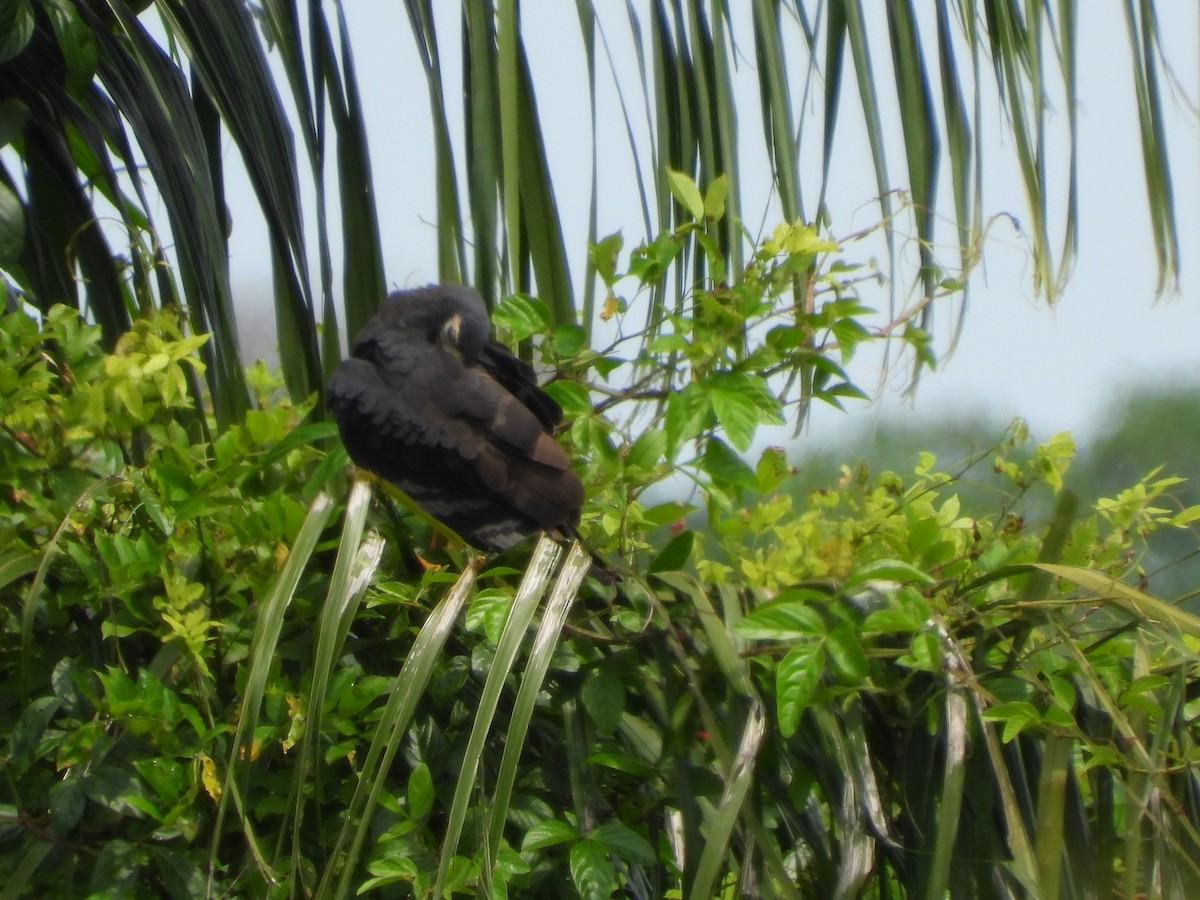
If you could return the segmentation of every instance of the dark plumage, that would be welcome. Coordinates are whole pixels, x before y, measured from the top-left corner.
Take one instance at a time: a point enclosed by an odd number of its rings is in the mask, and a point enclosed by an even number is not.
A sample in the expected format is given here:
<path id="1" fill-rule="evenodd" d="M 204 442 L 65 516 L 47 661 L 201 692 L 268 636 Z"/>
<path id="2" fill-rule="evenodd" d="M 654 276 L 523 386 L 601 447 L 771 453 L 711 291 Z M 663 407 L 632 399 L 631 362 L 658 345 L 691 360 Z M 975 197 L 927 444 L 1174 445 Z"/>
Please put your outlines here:
<path id="1" fill-rule="evenodd" d="M 396 484 L 431 516 L 445 524 L 478 549 L 504 551 L 539 529 L 559 536 L 574 535 L 583 499 L 583 486 L 551 432 L 563 417 L 560 406 L 538 387 L 533 369 L 490 338 L 490 323 L 481 295 L 467 286 L 447 284 L 390 294 L 357 337 L 349 357 L 334 370 L 328 385 L 328 401 L 353 462 Z"/>

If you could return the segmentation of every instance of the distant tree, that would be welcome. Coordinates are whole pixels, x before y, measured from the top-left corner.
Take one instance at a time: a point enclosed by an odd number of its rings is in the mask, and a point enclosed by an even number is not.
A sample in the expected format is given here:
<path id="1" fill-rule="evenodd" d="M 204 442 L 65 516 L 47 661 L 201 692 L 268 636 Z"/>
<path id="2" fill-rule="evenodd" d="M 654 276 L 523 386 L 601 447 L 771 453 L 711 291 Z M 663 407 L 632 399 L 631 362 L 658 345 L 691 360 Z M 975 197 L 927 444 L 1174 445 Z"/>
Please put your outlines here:
<path id="1" fill-rule="evenodd" d="M 1183 481 L 1166 486 L 1154 505 L 1173 513 L 1200 504 L 1200 458 L 1197 454 L 1196 435 L 1200 434 L 1200 390 L 1195 383 L 1151 383 L 1132 385 L 1115 399 L 1102 418 L 1098 436 L 1084 446 L 1078 462 L 1071 475 L 1071 483 L 1084 498 L 1115 497 L 1132 484 L 1158 469 L 1158 478 L 1178 477 Z M 1200 587 L 1200 530 L 1197 522 L 1186 526 L 1158 529 L 1150 537 L 1142 565 L 1149 591 L 1166 599 L 1190 599 L 1190 608 L 1196 608 Z"/>

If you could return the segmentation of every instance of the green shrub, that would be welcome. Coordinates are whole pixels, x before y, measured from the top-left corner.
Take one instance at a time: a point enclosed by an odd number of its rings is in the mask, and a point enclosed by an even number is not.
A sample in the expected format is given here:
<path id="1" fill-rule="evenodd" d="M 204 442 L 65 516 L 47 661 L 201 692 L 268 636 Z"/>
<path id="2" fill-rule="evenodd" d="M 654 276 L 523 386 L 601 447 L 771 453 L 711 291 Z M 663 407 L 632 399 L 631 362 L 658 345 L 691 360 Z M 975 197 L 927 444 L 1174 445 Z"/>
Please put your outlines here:
<path id="1" fill-rule="evenodd" d="M 782 452 L 767 448 L 751 466 L 721 444 L 711 421 L 673 439 L 695 445 L 685 465 L 704 486 L 706 522 L 682 518 L 679 504 L 639 505 L 637 484 L 673 472 L 671 437 L 630 439 L 583 415 L 569 437 L 612 445 L 586 469 L 600 497 L 592 530 L 638 548 L 619 594 L 587 586 L 560 628 L 569 602 L 516 590 L 519 556 L 479 573 L 473 593 L 444 594 L 458 567 L 409 576 L 396 548 L 381 566 L 378 538 L 361 539 L 366 491 L 339 505 L 346 462 L 327 424 L 310 424 L 261 369 L 251 373 L 260 407 L 219 435 L 188 399 L 200 339 L 183 337 L 167 314 L 139 323 L 110 356 L 100 352 L 96 329 L 58 308 L 40 326 L 21 314 L 0 320 L 0 589 L 4 615 L 0 643 L 0 879 L 13 894 L 130 896 L 275 895 L 368 888 L 383 896 L 489 892 L 499 896 L 559 895 L 568 883 L 584 896 L 1036 896 L 1132 895 L 1156 882 L 1167 896 L 1197 889 L 1194 671 L 1200 622 L 1118 580 L 1136 571 L 1138 534 L 1187 521 L 1153 505 L 1170 480 L 1143 483 L 1081 512 L 1064 484 L 1074 445 L 1063 435 L 1019 458 L 1026 437 L 1019 425 L 982 461 L 1008 484 L 991 516 L 964 516 L 956 493 L 969 470 L 950 477 L 926 454 L 910 474 L 845 469 L 836 484 L 796 497 Z M 383 504 L 374 522 L 395 547 L 406 529 Z M 540 620 L 545 644 L 525 636 Z"/>

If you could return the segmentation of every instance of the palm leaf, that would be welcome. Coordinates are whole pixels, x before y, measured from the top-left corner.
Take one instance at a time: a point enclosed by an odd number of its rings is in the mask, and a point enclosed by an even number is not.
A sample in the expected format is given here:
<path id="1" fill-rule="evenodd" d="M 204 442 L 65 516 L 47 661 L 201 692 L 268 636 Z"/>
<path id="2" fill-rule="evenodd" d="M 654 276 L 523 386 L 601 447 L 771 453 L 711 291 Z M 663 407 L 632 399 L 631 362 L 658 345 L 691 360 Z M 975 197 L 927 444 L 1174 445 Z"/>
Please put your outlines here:
<path id="1" fill-rule="evenodd" d="M 264 214 L 271 244 L 273 271 L 275 275 L 276 323 L 283 370 L 293 397 L 304 397 L 323 388 L 323 371 L 317 339 L 315 310 L 308 277 L 306 244 L 299 194 L 299 177 L 290 127 L 261 45 L 254 33 L 248 9 L 240 4 L 224 2 L 199 4 L 170 0 L 161 0 L 158 5 L 174 36 L 181 41 L 239 150 Z"/>

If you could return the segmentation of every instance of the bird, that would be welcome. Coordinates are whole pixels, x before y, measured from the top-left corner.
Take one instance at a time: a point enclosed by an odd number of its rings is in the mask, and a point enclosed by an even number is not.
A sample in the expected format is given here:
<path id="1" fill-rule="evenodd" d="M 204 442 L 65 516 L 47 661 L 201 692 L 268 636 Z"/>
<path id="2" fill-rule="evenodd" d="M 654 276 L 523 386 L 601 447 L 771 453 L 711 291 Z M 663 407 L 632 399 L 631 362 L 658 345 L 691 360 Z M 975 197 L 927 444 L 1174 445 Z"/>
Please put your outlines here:
<path id="1" fill-rule="evenodd" d="M 539 530 L 559 539 L 576 538 L 585 491 L 567 453 L 553 435 L 564 414 L 558 403 L 539 387 L 534 369 L 492 338 L 491 322 L 481 295 L 468 285 L 446 283 L 390 293 L 356 337 L 349 357 L 339 363 L 327 382 L 327 401 L 352 462 L 394 484 L 424 511 L 480 551 L 506 551 Z"/>

